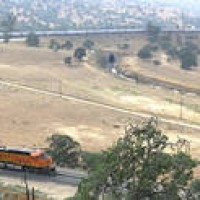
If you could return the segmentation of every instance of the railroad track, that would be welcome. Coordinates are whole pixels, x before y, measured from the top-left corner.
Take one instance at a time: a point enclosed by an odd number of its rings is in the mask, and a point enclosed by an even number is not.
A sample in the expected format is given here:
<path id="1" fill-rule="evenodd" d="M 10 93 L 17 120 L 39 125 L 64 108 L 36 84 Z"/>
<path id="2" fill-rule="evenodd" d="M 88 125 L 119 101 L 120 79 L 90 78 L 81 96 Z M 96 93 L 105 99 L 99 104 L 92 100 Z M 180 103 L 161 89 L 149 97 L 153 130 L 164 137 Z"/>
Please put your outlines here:
<path id="1" fill-rule="evenodd" d="M 69 169 L 61 170 L 60 172 L 59 169 L 55 175 L 51 175 L 40 173 L 35 173 L 31 171 L 24 171 L 17 167 L 13 168 L 5 168 L 7 169 L 0 168 L 0 179 L 6 180 L 4 179 L 11 179 L 23 181 L 25 176 L 26 176 L 28 180 L 36 182 L 40 182 L 55 183 L 64 184 L 74 186 L 78 186 L 81 180 L 87 176 L 87 173 L 81 171 Z"/>
<path id="2" fill-rule="evenodd" d="M 105 34 L 146 34 L 147 32 L 146 28 L 144 27 L 140 27 L 142 28 L 108 28 L 88 29 L 71 30 L 63 31 L 35 31 L 35 33 L 36 35 L 45 37 L 52 36 L 63 36 L 86 35 Z M 162 27 L 161 32 L 166 33 L 200 33 L 200 29 L 171 29 L 166 27 Z M 23 38 L 27 37 L 30 32 L 28 31 L 14 31 L 16 32 L 11 32 L 10 35 L 11 38 Z M 4 34 L 3 32 L 0 32 L 0 38 L 3 38 Z"/>

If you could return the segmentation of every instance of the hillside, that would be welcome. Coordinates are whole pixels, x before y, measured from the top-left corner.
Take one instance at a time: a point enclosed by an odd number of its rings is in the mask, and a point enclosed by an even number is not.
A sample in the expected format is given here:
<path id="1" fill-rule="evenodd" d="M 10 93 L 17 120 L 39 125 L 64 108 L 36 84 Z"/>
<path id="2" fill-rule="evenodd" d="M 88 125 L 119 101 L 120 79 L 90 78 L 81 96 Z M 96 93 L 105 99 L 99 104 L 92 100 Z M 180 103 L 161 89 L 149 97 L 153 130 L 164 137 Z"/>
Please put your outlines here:
<path id="1" fill-rule="evenodd" d="M 47 48 L 49 41 L 43 40 L 40 48 L 29 48 L 20 43 L 11 43 L 7 45 L 2 44 L 1 61 L 0 69 L 1 79 L 20 84 L 44 90 L 59 92 L 99 103 L 129 110 L 172 119 L 179 120 L 181 109 L 180 100 L 183 99 L 182 112 L 182 119 L 188 123 L 198 124 L 200 119 L 199 100 L 199 95 L 181 95 L 173 90 L 170 90 L 164 87 L 155 87 L 152 85 L 146 85 L 142 83 L 137 84 L 114 76 L 97 67 L 96 54 L 89 52 L 88 61 L 81 63 L 77 63 L 70 67 L 64 65 L 63 60 L 64 56 L 70 56 L 72 52 L 61 51 L 55 52 Z M 21 138 L 26 138 L 27 145 L 45 146 L 45 140 L 48 135 L 58 131 L 64 132 L 71 135 L 83 143 L 84 148 L 92 150 L 96 150 L 101 149 L 111 144 L 118 136 L 119 131 L 113 127 L 116 125 L 123 129 L 123 125 L 129 118 L 137 120 L 140 118 L 122 112 L 111 110 L 105 107 L 94 106 L 70 100 L 63 100 L 55 97 L 10 87 L 2 86 L 0 99 L 2 114 L 0 120 L 2 130 L 1 134 L 2 142 L 7 145 L 24 145 L 24 140 Z M 136 62 L 139 58 L 133 57 L 136 46 L 140 47 L 142 39 L 125 36 L 132 46 L 124 58 L 131 68 L 139 73 L 143 69 L 150 71 L 153 67 L 144 67 L 145 62 L 140 65 Z M 91 38 L 95 43 L 96 52 L 99 48 L 107 52 L 118 51 L 118 54 L 124 54 L 118 50 L 115 43 L 108 36 L 94 37 Z M 176 73 L 177 77 L 172 77 L 177 82 L 182 82 L 182 71 L 179 66 L 174 65 L 174 69 L 164 65 L 158 72 L 157 76 L 162 78 L 169 76 L 165 72 L 167 69 L 171 69 L 171 74 Z M 85 38 L 73 37 L 68 39 L 73 41 L 75 48 L 81 45 Z M 188 72 L 192 78 L 187 80 L 191 85 L 195 85 L 195 76 L 198 80 L 199 73 Z M 125 39 L 122 35 L 115 36 L 115 40 L 122 43 Z M 95 140 L 101 138 L 103 142 L 96 145 Z M 173 126 L 174 132 L 180 132 L 179 127 L 177 131 Z M 32 138 L 37 134 L 37 138 Z"/>
<path id="2" fill-rule="evenodd" d="M 63 0 L 50 0 L 46 1 L 36 0 L 10 0 L 8 1 L 1 1 L 0 5 L 1 17 L 5 19 L 9 12 L 16 16 L 17 22 L 15 26 L 15 30 L 24 30 L 28 31 L 37 30 L 60 30 L 94 28 L 111 28 L 113 27 L 118 28 L 126 27 L 131 28 L 145 27 L 148 19 L 162 25 L 173 27 L 181 26 L 185 25 L 186 26 L 198 27 L 197 18 L 198 16 L 190 10 L 186 10 L 187 4 L 185 3 L 184 9 L 173 3 L 167 3 L 161 2 L 157 3 L 150 1 L 139 1 L 135 0 L 129 1 L 123 1 L 119 0 L 111 1 L 107 1 L 75 0 L 71 1 Z M 193 8 L 194 3 L 190 6 Z M 184 12 L 184 18 L 182 17 Z"/>
<path id="3" fill-rule="evenodd" d="M 185 92 L 181 94 L 176 90 L 171 89 L 153 84 L 148 84 L 141 81 L 138 82 L 120 77 L 116 74 L 112 74 L 109 70 L 102 66 L 99 58 L 114 52 L 120 59 L 118 59 L 118 65 L 131 73 L 132 72 L 145 76 L 151 76 L 156 79 L 161 80 L 165 79 L 174 86 L 174 83 L 182 84 L 186 92 L 188 84 L 195 88 L 199 89 L 199 82 L 200 74 L 198 65 L 195 71 L 183 71 L 180 67 L 180 63 L 164 63 L 165 59 L 161 60 L 163 65 L 157 67 L 148 60 L 144 61 L 138 58 L 137 54 L 138 50 L 148 43 L 147 38 L 135 35 L 93 35 L 89 37 L 82 37 L 78 36 L 50 38 L 41 38 L 41 42 L 39 47 L 27 47 L 24 42 L 11 42 L 7 44 L 0 43 L 0 118 L 1 130 L 0 135 L 1 141 L 1 145 L 12 147 L 35 147 L 40 148 L 47 147 L 47 138 L 53 134 L 57 133 L 71 136 L 80 143 L 83 150 L 91 152 L 98 152 L 111 146 L 124 132 L 125 127 L 130 121 L 134 124 L 139 123 L 148 117 L 153 116 L 158 116 L 159 120 L 159 127 L 170 139 L 173 142 L 179 137 L 187 139 L 191 142 L 191 153 L 193 157 L 198 159 L 200 155 L 199 147 L 200 143 L 199 135 L 200 107 L 200 96 L 197 94 L 190 94 Z M 75 193 L 76 187 L 67 187 L 66 184 L 48 183 L 39 181 L 39 183 L 32 180 L 30 184 L 41 191 L 57 198 L 62 199 Z M 73 57 L 74 50 L 78 47 L 82 46 L 83 42 L 88 39 L 94 42 L 94 46 L 91 50 L 87 50 L 87 56 L 82 62 L 72 58 L 72 65 L 64 64 L 64 58 L 67 56 Z M 50 39 L 56 40 L 59 44 L 63 44 L 67 40 L 73 42 L 73 48 L 69 50 L 60 49 L 56 51 L 49 49 Z M 21 178 L 9 178 L 1 175 L 1 181 L 11 184 L 21 184 Z M 200 177 L 200 171 L 198 167 L 195 171 L 195 177 Z M 130 48 L 126 49 L 120 47 L 125 43 L 128 43 Z M 160 52 L 159 60 L 165 55 L 164 52 Z"/>

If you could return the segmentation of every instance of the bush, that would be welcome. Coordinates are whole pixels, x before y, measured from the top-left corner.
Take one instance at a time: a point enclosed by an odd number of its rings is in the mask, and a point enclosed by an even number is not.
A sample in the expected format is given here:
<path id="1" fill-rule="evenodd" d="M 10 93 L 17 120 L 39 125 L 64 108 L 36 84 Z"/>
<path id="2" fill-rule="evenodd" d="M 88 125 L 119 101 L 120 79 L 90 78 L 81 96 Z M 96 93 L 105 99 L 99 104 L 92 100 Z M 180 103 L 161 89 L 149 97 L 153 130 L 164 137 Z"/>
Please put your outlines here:
<path id="1" fill-rule="evenodd" d="M 161 27 L 152 23 L 153 22 L 148 22 L 147 27 L 147 31 L 149 36 L 156 36 L 157 37 L 161 30 Z"/>
<path id="2" fill-rule="evenodd" d="M 193 193 L 200 193 L 200 179 L 196 179 L 192 181 L 191 185 L 191 189 Z"/>
<path id="3" fill-rule="evenodd" d="M 166 51 L 167 51 L 172 48 L 172 46 L 170 42 L 165 40 L 161 40 L 160 43 L 161 48 Z"/>
<path id="4" fill-rule="evenodd" d="M 199 51 L 199 47 L 197 45 L 192 42 L 186 42 L 185 46 L 187 46 L 185 47 L 191 51 L 198 53 Z"/>
<path id="5" fill-rule="evenodd" d="M 52 49 L 53 49 L 55 43 L 56 43 L 55 39 L 51 39 L 49 44 L 49 48 Z"/>
<path id="6" fill-rule="evenodd" d="M 79 143 L 75 141 L 70 137 L 66 135 L 62 135 L 56 134 L 48 138 L 47 141 L 50 143 L 49 146 L 48 152 L 52 157 L 54 161 L 58 166 L 65 167 L 73 167 L 71 168 L 78 167 L 80 164 L 81 152 L 81 148 Z"/>
<path id="7" fill-rule="evenodd" d="M 33 32 L 31 33 L 29 33 L 26 39 L 26 42 L 27 46 L 34 47 L 38 47 L 40 43 L 40 41 L 39 36 L 38 36 Z"/>
<path id="8" fill-rule="evenodd" d="M 172 35 L 170 34 L 166 35 L 160 37 L 160 41 L 166 41 L 170 42 L 172 39 Z"/>
<path id="9" fill-rule="evenodd" d="M 99 166 L 100 166 L 103 160 L 103 154 L 101 153 L 97 153 L 83 152 L 82 155 L 83 160 L 85 165 L 86 165 L 85 167 L 90 170 L 94 170 L 95 169 Z"/>
<path id="10" fill-rule="evenodd" d="M 4 33 L 3 36 L 3 42 L 5 43 L 9 43 L 10 39 L 11 38 L 9 33 Z"/>
<path id="11" fill-rule="evenodd" d="M 104 194 L 109 194 L 114 199 L 138 200 L 147 199 L 170 199 L 175 200 L 179 199 L 180 190 L 184 192 L 189 188 L 189 184 L 193 177 L 193 170 L 197 165 L 196 161 L 192 159 L 188 153 L 184 153 L 185 146 L 179 148 L 179 142 L 175 143 L 177 146 L 173 154 L 166 152 L 170 152 L 169 140 L 167 136 L 163 134 L 157 126 L 157 121 L 156 122 L 153 118 L 142 126 L 131 124 L 126 128 L 125 133 L 112 147 L 104 151 L 102 161 L 97 168 L 89 172 L 89 176 L 80 183 L 76 196 L 80 195 L 82 199 L 92 200 L 93 199 L 106 199 Z"/>
<path id="12" fill-rule="evenodd" d="M 76 49 L 74 53 L 74 57 L 78 59 L 80 62 L 86 55 L 86 49 L 82 47 L 80 47 Z"/>
<path id="13" fill-rule="evenodd" d="M 142 59 L 149 59 L 153 57 L 151 50 L 151 47 L 150 49 L 148 45 L 144 46 L 138 53 L 138 57 Z"/>
<path id="14" fill-rule="evenodd" d="M 150 44 L 147 44 L 146 47 L 147 48 L 151 51 L 154 52 L 158 51 L 158 46 Z"/>
<path id="15" fill-rule="evenodd" d="M 61 47 L 61 46 L 55 39 L 51 39 L 50 41 L 49 48 L 53 50 L 55 52 L 57 52 Z"/>
<path id="16" fill-rule="evenodd" d="M 72 62 L 72 57 L 65 57 L 64 62 L 66 64 L 70 65 Z"/>
<path id="17" fill-rule="evenodd" d="M 187 48 L 183 48 L 179 53 L 179 57 L 181 61 L 181 65 L 182 69 L 189 70 L 190 70 L 192 66 L 197 66 L 198 64 L 197 57 L 197 53 L 196 53 L 192 51 L 190 50 L 192 49 Z"/>
<path id="18" fill-rule="evenodd" d="M 158 40 L 157 36 L 149 36 L 148 39 L 149 42 L 152 43 L 156 43 Z"/>
<path id="19" fill-rule="evenodd" d="M 94 45 L 94 42 L 90 40 L 86 40 L 83 44 L 83 48 L 84 47 L 87 49 L 92 49 Z"/>
<path id="20" fill-rule="evenodd" d="M 161 61 L 157 60 L 155 60 L 153 61 L 154 65 L 161 65 Z"/>
<path id="21" fill-rule="evenodd" d="M 69 50 L 73 48 L 73 43 L 70 41 L 65 41 L 65 43 L 61 46 L 63 50 L 64 49 Z"/>
<path id="22" fill-rule="evenodd" d="M 179 56 L 179 52 L 176 47 L 172 46 L 167 50 L 166 54 L 170 56 L 175 59 L 176 58 Z"/>
<path id="23" fill-rule="evenodd" d="M 115 54 L 111 53 L 110 53 L 108 57 L 108 62 L 109 64 L 113 64 L 116 63 L 117 59 Z"/>

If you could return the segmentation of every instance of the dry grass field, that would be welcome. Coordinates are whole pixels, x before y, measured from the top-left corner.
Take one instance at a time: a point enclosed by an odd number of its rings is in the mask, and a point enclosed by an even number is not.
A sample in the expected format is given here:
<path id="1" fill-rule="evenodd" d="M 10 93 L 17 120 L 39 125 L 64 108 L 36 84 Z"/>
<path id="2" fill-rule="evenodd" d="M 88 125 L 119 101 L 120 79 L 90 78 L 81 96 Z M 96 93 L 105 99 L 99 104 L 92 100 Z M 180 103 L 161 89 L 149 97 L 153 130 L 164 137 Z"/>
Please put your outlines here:
<path id="1" fill-rule="evenodd" d="M 94 61 L 95 56 L 90 53 L 87 61 L 81 63 L 76 62 L 72 68 L 64 65 L 63 60 L 65 56 L 73 55 L 73 52 L 62 51 L 54 52 L 47 48 L 49 39 L 42 39 L 42 43 L 40 48 L 28 48 L 22 43 L 0 44 L 0 79 L 26 85 L 43 90 L 49 90 L 79 97 L 125 109 L 149 114 L 176 120 L 180 119 L 181 110 L 180 101 L 182 101 L 182 113 L 183 121 L 193 124 L 200 124 L 200 97 L 193 94 L 189 94 L 181 96 L 178 92 L 160 87 L 154 87 L 121 79 L 113 75 L 98 68 Z M 73 101 L 32 92 L 6 86 L 0 86 L 0 121 L 1 129 L 0 136 L 2 145 L 14 146 L 45 147 L 47 137 L 54 133 L 60 133 L 67 134 L 79 141 L 85 150 L 94 151 L 98 151 L 111 145 L 123 132 L 124 127 L 127 121 L 140 122 L 140 118 L 132 115 L 119 112 L 96 106 Z M 95 41 L 95 50 L 102 49 L 106 51 L 117 51 L 122 57 L 121 64 L 146 75 L 157 77 L 161 79 L 166 79 L 171 82 L 177 82 L 181 84 L 190 84 L 191 87 L 199 87 L 200 73 L 199 69 L 193 72 L 183 72 L 178 65 L 170 66 L 166 64 L 155 68 L 147 63 L 142 63 L 135 56 L 136 52 L 145 41 L 138 36 L 122 36 L 116 35 L 115 37 L 111 36 L 92 36 L 91 40 Z M 192 142 L 192 153 L 197 159 L 200 154 L 199 148 L 200 144 L 199 134 L 198 130 L 184 129 L 175 126 L 163 125 L 161 127 L 174 141 L 178 136 L 185 137 Z M 86 38 L 75 37 L 65 38 L 70 40 L 75 44 L 74 48 L 80 46 Z M 116 44 L 121 44 L 125 41 L 131 45 L 127 53 L 122 50 L 118 50 Z"/>

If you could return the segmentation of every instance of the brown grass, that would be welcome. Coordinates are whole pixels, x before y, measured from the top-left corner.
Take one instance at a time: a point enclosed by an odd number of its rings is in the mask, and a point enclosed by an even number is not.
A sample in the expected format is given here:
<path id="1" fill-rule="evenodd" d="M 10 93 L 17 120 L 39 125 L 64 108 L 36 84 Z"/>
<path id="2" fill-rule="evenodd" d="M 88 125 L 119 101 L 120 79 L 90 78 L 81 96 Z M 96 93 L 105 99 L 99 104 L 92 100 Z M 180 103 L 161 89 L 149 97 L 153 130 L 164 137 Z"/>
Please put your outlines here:
<path id="1" fill-rule="evenodd" d="M 112 105 L 132 110 L 175 119 L 179 119 L 180 115 L 180 94 L 174 92 L 163 88 L 155 88 L 145 85 L 140 85 L 117 78 L 97 68 L 90 64 L 95 62 L 76 63 L 77 67 L 70 68 L 63 64 L 63 59 L 65 55 L 72 55 L 72 52 L 60 51 L 56 53 L 47 48 L 48 41 L 46 39 L 42 41 L 42 47 L 38 48 L 27 48 L 24 44 L 14 43 L 0 46 L 3 50 L 0 54 L 0 78 L 44 89 L 52 90 L 58 92 L 62 90 L 63 93 L 69 94 Z M 126 122 L 131 120 L 135 123 L 140 122 L 139 118 L 97 107 L 64 100 L 56 98 L 2 86 L 0 89 L 0 119 L 1 129 L 0 136 L 2 145 L 17 146 L 33 146 L 42 147 L 46 146 L 46 138 L 50 135 L 57 132 L 70 135 L 80 142 L 84 150 L 94 151 L 98 151 L 110 146 L 123 132 Z M 127 63 L 132 69 L 148 75 L 157 76 L 162 75 L 161 79 L 170 76 L 169 82 L 174 80 L 177 82 L 186 83 L 185 79 L 195 85 L 199 83 L 196 79 L 192 80 L 189 76 L 194 77 L 198 79 L 199 75 L 192 72 L 188 75 L 180 71 L 178 66 L 173 67 L 163 66 L 156 70 L 139 61 L 133 56 L 141 44 L 144 44 L 144 40 L 140 38 L 135 38 L 132 36 L 124 36 L 127 37 L 117 36 L 94 37 L 96 48 L 100 48 L 106 50 L 116 50 L 116 43 L 123 43 L 124 40 L 131 44 L 131 48 L 128 52 Z M 197 96 L 184 96 L 183 115 L 184 120 L 193 123 L 199 123 L 200 119 L 200 98 Z M 183 130 L 178 128 L 160 127 L 174 139 L 179 135 L 186 137 L 192 141 L 192 152 L 196 158 L 199 156 L 199 143 L 197 131 L 191 130 Z M 73 37 L 71 38 L 65 38 L 72 40 L 79 47 L 84 39 Z M 120 125 L 117 129 L 115 125 Z M 166 74 L 169 70 L 173 71 Z"/>

